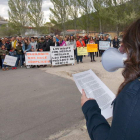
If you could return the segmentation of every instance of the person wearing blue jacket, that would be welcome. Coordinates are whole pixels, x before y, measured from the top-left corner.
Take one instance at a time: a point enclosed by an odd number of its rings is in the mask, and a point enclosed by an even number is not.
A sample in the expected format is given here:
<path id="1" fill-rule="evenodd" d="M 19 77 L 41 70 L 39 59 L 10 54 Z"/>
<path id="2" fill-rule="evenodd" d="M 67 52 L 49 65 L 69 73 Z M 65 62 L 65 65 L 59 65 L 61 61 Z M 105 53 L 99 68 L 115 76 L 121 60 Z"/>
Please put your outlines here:
<path id="1" fill-rule="evenodd" d="M 23 43 L 22 48 L 25 55 L 27 53 L 25 52 L 30 52 L 32 48 L 30 42 L 26 39 L 25 38 L 25 43 Z"/>
<path id="2" fill-rule="evenodd" d="M 25 62 L 25 58 L 26 52 L 31 52 L 32 47 L 29 40 L 27 39 L 25 39 L 23 44 L 22 45 L 22 49 L 24 53 L 23 64 Z M 27 68 L 30 68 L 30 66 L 27 66 Z"/>
<path id="3" fill-rule="evenodd" d="M 106 120 L 101 114 L 101 111 L 95 99 L 92 100 L 87 98 L 85 93 L 83 90 L 83 94 L 81 100 L 82 110 L 85 116 L 88 132 L 91 139 L 92 140 L 140 140 L 140 31 L 140 19 L 139 19 L 131 25 L 126 31 L 124 34 L 122 43 L 124 43 L 119 50 L 123 50 L 123 53 L 127 53 L 128 57 L 126 61 L 124 62 L 125 66 L 125 67 L 122 74 L 124 78 L 124 81 L 119 88 L 118 93 L 116 99 L 112 102 L 113 108 L 113 116 L 112 125 L 110 126 Z"/>

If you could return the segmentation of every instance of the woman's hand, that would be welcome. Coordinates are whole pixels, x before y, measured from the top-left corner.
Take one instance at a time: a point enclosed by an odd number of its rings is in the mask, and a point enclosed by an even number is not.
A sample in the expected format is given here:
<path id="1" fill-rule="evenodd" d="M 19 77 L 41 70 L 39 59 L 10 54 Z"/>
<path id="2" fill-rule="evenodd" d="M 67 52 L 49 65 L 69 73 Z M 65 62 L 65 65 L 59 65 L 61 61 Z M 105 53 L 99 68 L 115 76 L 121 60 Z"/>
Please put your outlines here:
<path id="1" fill-rule="evenodd" d="M 82 106 L 89 100 L 93 100 L 95 99 L 90 99 L 92 98 L 88 99 L 84 90 L 83 88 L 82 93 L 81 102 L 81 106 Z"/>

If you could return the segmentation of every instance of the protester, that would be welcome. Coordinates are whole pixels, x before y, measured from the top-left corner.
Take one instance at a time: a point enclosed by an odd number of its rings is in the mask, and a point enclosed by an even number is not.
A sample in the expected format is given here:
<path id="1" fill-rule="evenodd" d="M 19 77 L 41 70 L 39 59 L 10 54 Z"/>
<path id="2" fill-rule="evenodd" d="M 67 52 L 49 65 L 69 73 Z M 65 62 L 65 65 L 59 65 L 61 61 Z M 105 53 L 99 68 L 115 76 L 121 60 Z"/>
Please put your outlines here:
<path id="1" fill-rule="evenodd" d="M 56 41 L 59 42 L 59 35 L 56 35 Z"/>
<path id="2" fill-rule="evenodd" d="M 14 57 L 18 57 L 16 52 L 14 48 L 11 48 L 10 52 L 9 53 L 10 56 Z M 16 63 L 14 67 L 12 67 L 12 70 L 17 69 L 16 67 Z"/>
<path id="3" fill-rule="evenodd" d="M 98 46 L 98 52 L 95 52 L 96 57 L 100 56 L 99 45 L 100 38 L 98 37 L 100 36 L 96 36 L 95 40 L 95 44 L 97 44 Z"/>
<path id="4" fill-rule="evenodd" d="M 33 52 L 35 52 L 37 50 L 36 45 L 37 47 L 37 42 L 36 42 L 34 37 L 31 37 L 31 41 L 30 44 L 32 49 L 30 50 Z"/>
<path id="5" fill-rule="evenodd" d="M 74 51 L 74 55 L 76 60 L 77 54 L 77 50 L 75 49 L 77 49 L 76 45 L 76 41 L 74 37 L 75 36 L 70 36 L 70 38 L 69 42 L 72 47 L 73 45 Z"/>
<path id="6" fill-rule="evenodd" d="M 2 45 L 0 50 L 0 54 L 2 62 L 2 70 L 5 71 L 5 67 L 7 71 L 8 70 L 9 70 L 7 65 L 5 65 L 3 64 L 4 62 L 5 56 L 9 54 L 9 53 L 6 48 L 5 45 Z"/>
<path id="7" fill-rule="evenodd" d="M 23 44 L 22 45 L 22 49 L 24 54 L 23 57 L 24 58 L 23 61 L 25 61 L 25 58 L 26 52 L 30 52 L 32 48 L 30 43 L 29 39 L 25 39 Z M 30 66 L 27 66 L 27 68 L 30 68 Z M 22 65 L 23 65 L 23 64 L 22 63 Z"/>
<path id="8" fill-rule="evenodd" d="M 59 45 L 62 46 L 67 46 L 65 41 L 64 41 L 62 37 L 60 37 L 59 40 Z"/>
<path id="9" fill-rule="evenodd" d="M 20 60 L 20 66 L 22 69 L 23 61 L 22 63 L 24 54 L 26 52 L 25 50 L 23 54 L 23 47 L 20 41 L 19 43 L 18 41 L 16 49 L 17 55 L 17 60 L 15 70 L 18 66 Z"/>
<path id="10" fill-rule="evenodd" d="M 140 120 L 139 122 L 140 114 L 139 108 L 140 106 L 140 59 L 139 61 L 140 53 L 140 32 L 138 32 L 140 29 L 140 19 L 135 22 L 128 28 L 124 34 L 123 41 L 122 41 L 124 53 L 126 53 L 128 57 L 126 61 L 124 62 L 125 66 L 124 70 L 123 70 L 122 74 L 124 78 L 124 81 L 119 88 L 118 93 L 116 99 L 112 102 L 113 108 L 113 119 L 111 127 L 101 114 L 101 110 L 95 100 L 91 100 L 87 98 L 85 93 L 83 90 L 83 94 L 81 100 L 82 109 L 86 119 L 86 121 L 88 132 L 90 136 L 91 140 L 122 140 L 139 140 L 140 138 Z"/>
<path id="11" fill-rule="evenodd" d="M 46 47 L 46 43 L 44 38 L 40 38 L 38 43 L 37 46 L 37 51 L 38 51 L 42 52 L 45 48 Z"/>
<path id="12" fill-rule="evenodd" d="M 11 43 L 8 38 L 5 38 L 5 46 L 8 51 L 12 50 L 11 49 Z"/>
<path id="13" fill-rule="evenodd" d="M 50 41 L 49 37 L 46 36 L 46 41 L 45 42 L 46 44 L 44 45 L 46 45 L 43 51 L 50 51 L 51 39 Z"/>
<path id="14" fill-rule="evenodd" d="M 95 63 L 94 52 L 90 52 L 91 63 L 92 62 L 94 61 Z M 95 44 L 95 40 L 94 42 L 93 37 L 90 37 L 88 44 Z"/>
<path id="15" fill-rule="evenodd" d="M 85 47 L 86 45 L 84 41 L 83 40 L 82 41 L 83 37 L 79 37 L 79 39 L 76 43 L 76 47 L 78 48 L 79 47 Z M 82 58 L 83 60 L 83 56 L 78 56 L 78 53 L 77 56 L 77 64 L 79 64 L 79 59 L 81 63 L 83 63 Z"/>
<path id="16" fill-rule="evenodd" d="M 12 48 L 16 49 L 17 43 L 17 41 L 15 37 L 12 37 L 11 40 L 12 45 L 11 43 L 12 47 Z"/>
<path id="17" fill-rule="evenodd" d="M 59 42 L 56 42 L 56 38 L 53 38 L 53 41 L 51 42 L 51 46 L 59 46 Z"/>
<path id="18" fill-rule="evenodd" d="M 65 37 L 64 41 L 66 42 L 66 46 L 69 46 L 70 44 L 69 38 L 67 37 Z"/>
<path id="19" fill-rule="evenodd" d="M 120 44 L 119 40 L 117 36 L 115 36 L 113 40 L 113 47 L 118 49 L 119 47 L 119 42 Z"/>

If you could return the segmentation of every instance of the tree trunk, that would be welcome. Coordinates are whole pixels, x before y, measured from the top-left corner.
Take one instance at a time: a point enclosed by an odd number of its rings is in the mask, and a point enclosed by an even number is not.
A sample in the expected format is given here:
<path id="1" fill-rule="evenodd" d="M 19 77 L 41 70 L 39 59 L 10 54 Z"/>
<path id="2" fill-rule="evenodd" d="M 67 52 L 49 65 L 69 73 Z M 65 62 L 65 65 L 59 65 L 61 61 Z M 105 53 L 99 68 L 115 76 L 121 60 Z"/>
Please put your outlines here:
<path id="1" fill-rule="evenodd" d="M 119 25 L 117 23 L 116 31 L 118 37 L 119 35 Z"/>
<path id="2" fill-rule="evenodd" d="M 101 18 L 99 18 L 99 26 L 100 30 L 99 28 L 101 34 L 102 32 L 102 27 Z"/>

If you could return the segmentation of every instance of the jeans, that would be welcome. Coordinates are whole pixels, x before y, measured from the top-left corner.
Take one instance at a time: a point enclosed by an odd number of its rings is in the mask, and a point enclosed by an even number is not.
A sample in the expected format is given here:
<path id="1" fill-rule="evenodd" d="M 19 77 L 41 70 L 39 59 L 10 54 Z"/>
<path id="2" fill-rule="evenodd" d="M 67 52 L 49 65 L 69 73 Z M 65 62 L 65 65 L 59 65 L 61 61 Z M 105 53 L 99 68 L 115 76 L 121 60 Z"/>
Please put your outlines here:
<path id="1" fill-rule="evenodd" d="M 90 52 L 90 56 L 91 60 L 94 60 L 94 52 Z"/>
<path id="2" fill-rule="evenodd" d="M 17 54 L 17 58 L 16 67 L 18 66 L 19 62 L 20 59 L 20 66 L 22 66 L 23 56 L 22 54 Z"/>
<path id="3" fill-rule="evenodd" d="M 78 63 L 80 59 L 80 62 L 82 62 L 83 56 L 77 56 L 77 63 Z"/>
<path id="4" fill-rule="evenodd" d="M 7 65 L 3 64 L 4 60 L 3 58 L 2 60 L 2 68 L 7 67 L 9 67 Z"/>

